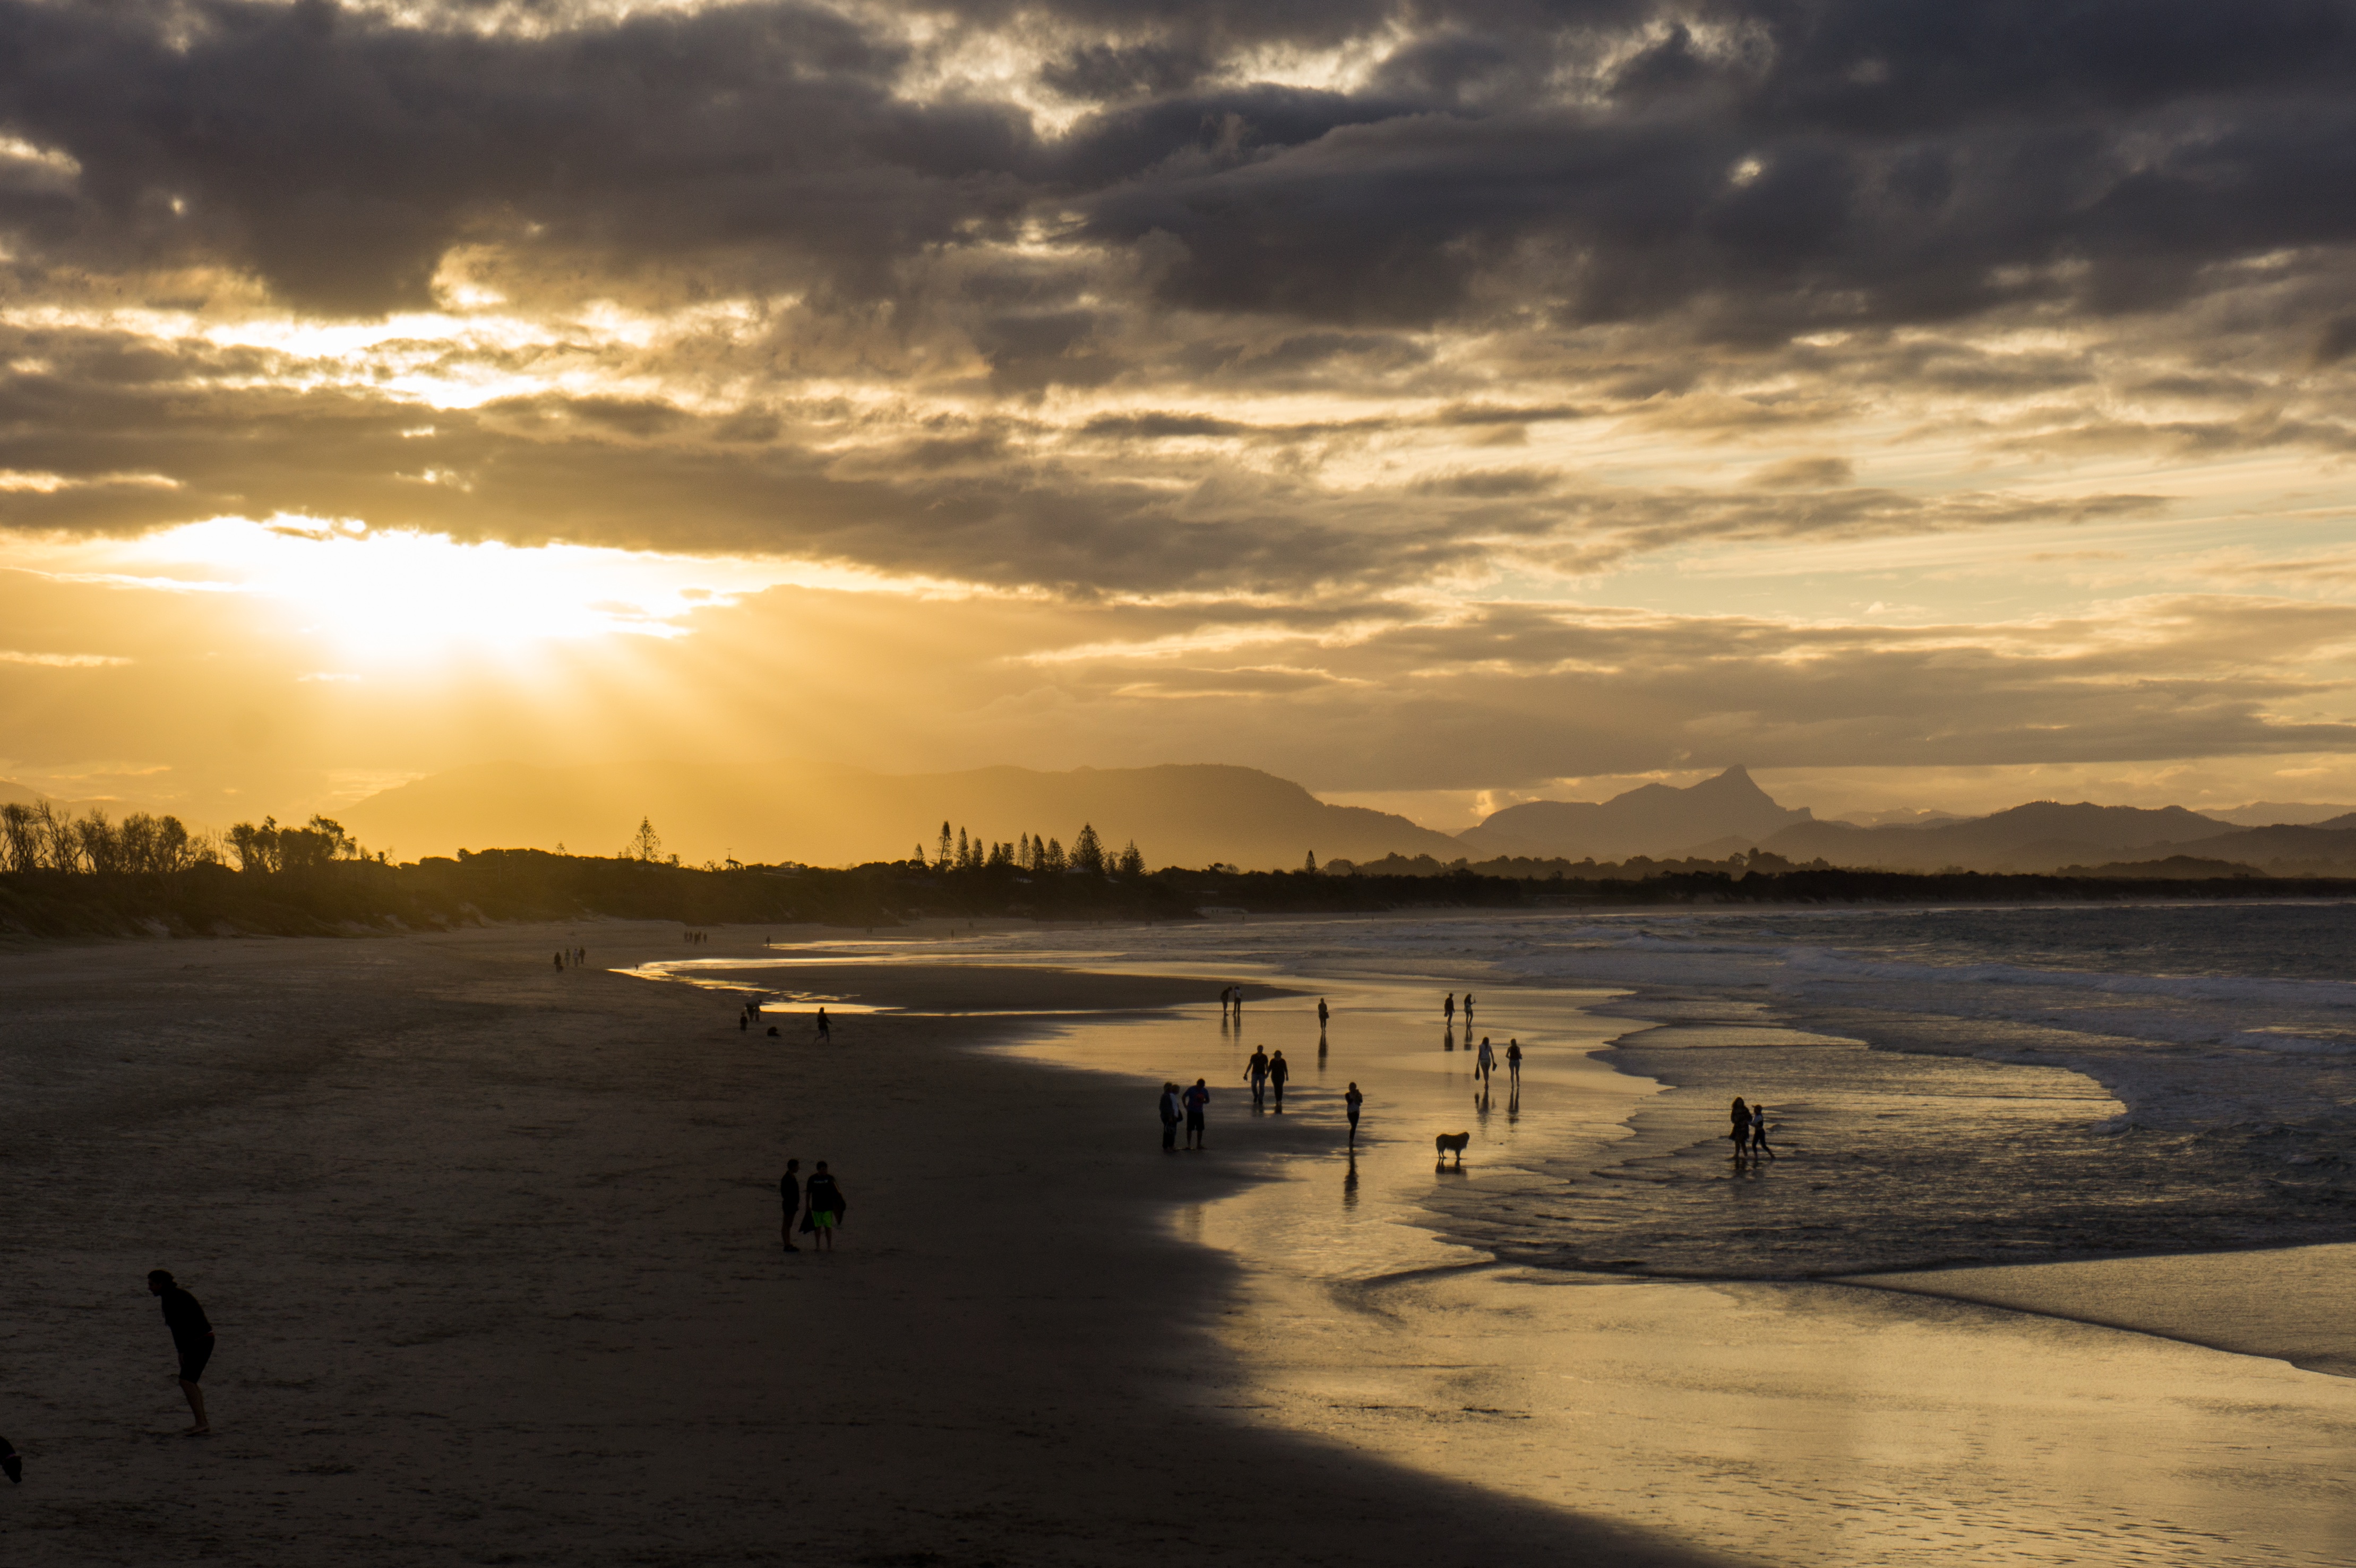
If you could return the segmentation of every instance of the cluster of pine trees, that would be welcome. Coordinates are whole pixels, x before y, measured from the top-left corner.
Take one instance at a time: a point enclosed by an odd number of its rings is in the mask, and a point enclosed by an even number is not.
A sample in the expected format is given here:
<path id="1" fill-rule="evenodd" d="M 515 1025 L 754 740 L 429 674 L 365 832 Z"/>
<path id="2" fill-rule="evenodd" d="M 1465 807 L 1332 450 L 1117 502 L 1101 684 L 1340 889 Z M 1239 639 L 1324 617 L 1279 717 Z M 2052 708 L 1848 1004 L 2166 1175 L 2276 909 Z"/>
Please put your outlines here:
<path id="1" fill-rule="evenodd" d="M 219 846 L 208 836 L 191 833 L 176 816 L 134 813 L 115 824 L 103 810 L 94 808 L 79 819 L 46 800 L 0 805 L 0 870 L 23 873 L 44 871 L 91 874 L 170 872 L 220 859 Z"/>
<path id="2" fill-rule="evenodd" d="M 1141 876 L 1145 872 L 1144 860 L 1132 839 L 1117 854 L 1108 854 L 1094 827 L 1085 823 L 1068 853 L 1057 839 L 1023 833 L 1015 843 L 988 843 L 944 820 L 934 857 L 929 862 L 923 843 L 916 845 L 913 863 L 937 870 L 978 870 L 1002 868 L 1048 876 L 1071 871 L 1100 875 Z"/>

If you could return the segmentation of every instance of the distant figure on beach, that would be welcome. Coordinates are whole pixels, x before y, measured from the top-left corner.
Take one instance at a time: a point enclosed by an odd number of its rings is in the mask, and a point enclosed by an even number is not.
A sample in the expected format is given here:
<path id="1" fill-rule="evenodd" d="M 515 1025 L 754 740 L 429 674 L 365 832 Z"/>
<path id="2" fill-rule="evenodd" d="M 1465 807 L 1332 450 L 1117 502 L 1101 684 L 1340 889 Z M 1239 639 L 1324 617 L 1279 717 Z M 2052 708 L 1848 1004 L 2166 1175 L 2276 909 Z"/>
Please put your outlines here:
<path id="1" fill-rule="evenodd" d="M 1730 1113 L 1731 1127 L 1729 1136 L 1734 1146 L 1734 1157 L 1739 1163 L 1747 1152 L 1751 1127 L 1751 1115 L 1743 1099 L 1738 1095 L 1732 1103 Z"/>
<path id="2" fill-rule="evenodd" d="M 1223 987 L 1219 997 L 1224 1021 L 1231 1008 L 1234 987 Z"/>
<path id="3" fill-rule="evenodd" d="M 1754 1155 L 1763 1152 L 1771 1160 L 1776 1157 L 1774 1151 L 1769 1147 L 1763 1105 L 1754 1104 L 1751 1109 L 1751 1141 Z"/>
<path id="4" fill-rule="evenodd" d="M 554 967 L 561 972 L 566 967 L 564 956 L 561 952 L 554 955 Z"/>
<path id="5" fill-rule="evenodd" d="M 1269 1072 L 1269 1061 L 1263 1047 L 1256 1046 L 1254 1053 L 1248 1062 L 1244 1075 L 1249 1084 L 1253 1101 L 1256 1105 L 1263 1103 L 1266 1081 Z"/>
<path id="6" fill-rule="evenodd" d="M 1274 1101 L 1278 1109 L 1281 1110 L 1285 1084 L 1291 1072 L 1280 1049 L 1274 1053 L 1272 1061 L 1269 1063 L 1268 1075 L 1273 1089 Z"/>
<path id="7" fill-rule="evenodd" d="M 1232 1008 L 1237 1022 L 1240 1024 L 1244 993 L 1240 985 L 1232 988 Z"/>
<path id="8" fill-rule="evenodd" d="M 1474 1005 L 1474 995 L 1468 990 L 1462 999 L 1462 1009 L 1467 1028 L 1468 1039 L 1473 1023 Z"/>
<path id="9" fill-rule="evenodd" d="M 1493 1073 L 1496 1059 L 1488 1036 L 1481 1039 L 1476 1064 L 1476 1074 L 1486 1083 Z"/>
<path id="10" fill-rule="evenodd" d="M 749 1003 L 740 1009 L 739 1022 L 740 1033 L 749 1029 L 755 1011 Z"/>
<path id="11" fill-rule="evenodd" d="M 818 1011 L 816 1027 L 817 1036 L 821 1042 L 830 1043 L 830 1029 L 826 1010 L 822 1006 Z"/>
<path id="12" fill-rule="evenodd" d="M 1205 1111 L 1210 1096 L 1205 1079 L 1198 1078 L 1196 1084 L 1187 1091 L 1183 1098 L 1187 1136 L 1186 1147 L 1190 1150 L 1200 1150 L 1204 1146 L 1205 1132 Z"/>
<path id="13" fill-rule="evenodd" d="M 1509 1039 L 1509 1044 L 1505 1053 L 1510 1081 L 1516 1085 L 1520 1075 L 1523 1054 L 1516 1039 Z"/>
<path id="14" fill-rule="evenodd" d="M 1178 1086 L 1173 1082 L 1164 1082 L 1159 1100 L 1158 1110 L 1162 1128 L 1162 1147 L 1165 1152 L 1176 1152 L 1176 1131 L 1185 1115 L 1180 1102 Z"/>
<path id="15" fill-rule="evenodd" d="M 1451 992 L 1447 995 L 1443 1004 L 1443 1012 L 1444 1027 L 1451 1031 L 1456 1008 L 1454 994 Z"/>
<path id="16" fill-rule="evenodd" d="M 0 1473 L 5 1473 L 11 1484 L 21 1484 L 22 1475 L 22 1460 L 13 1446 L 4 1436 L 0 1436 Z"/>
<path id="17" fill-rule="evenodd" d="M 209 1429 L 199 1380 L 216 1345 L 213 1328 L 195 1296 L 177 1285 L 170 1271 L 156 1269 L 146 1275 L 149 1291 L 160 1299 L 163 1317 L 172 1336 L 178 1360 L 177 1381 L 189 1406 L 194 1422 L 184 1435 L 209 1435 Z"/>
<path id="18" fill-rule="evenodd" d="M 1317 1014 L 1321 1034 L 1325 1030 L 1330 1016 L 1327 1001 L 1321 997 L 1317 1008 Z"/>
<path id="19" fill-rule="evenodd" d="M 1354 1148 L 1364 1097 L 1355 1083 L 1352 1081 L 1349 1084 L 1344 1099 L 1349 1129 L 1348 1147 Z"/>
<path id="20" fill-rule="evenodd" d="M 799 1165 L 798 1158 L 788 1158 L 779 1184 L 782 1210 L 781 1233 L 784 1250 L 789 1253 L 799 1252 L 793 1239 L 793 1227 L 800 1210 L 800 1182 L 798 1175 Z"/>
<path id="21" fill-rule="evenodd" d="M 834 1177 L 830 1174 L 827 1161 L 818 1161 L 806 1185 L 806 1200 L 809 1210 L 809 1219 L 816 1238 L 813 1245 L 819 1250 L 831 1252 L 834 1248 L 834 1236 L 848 1206 Z"/>

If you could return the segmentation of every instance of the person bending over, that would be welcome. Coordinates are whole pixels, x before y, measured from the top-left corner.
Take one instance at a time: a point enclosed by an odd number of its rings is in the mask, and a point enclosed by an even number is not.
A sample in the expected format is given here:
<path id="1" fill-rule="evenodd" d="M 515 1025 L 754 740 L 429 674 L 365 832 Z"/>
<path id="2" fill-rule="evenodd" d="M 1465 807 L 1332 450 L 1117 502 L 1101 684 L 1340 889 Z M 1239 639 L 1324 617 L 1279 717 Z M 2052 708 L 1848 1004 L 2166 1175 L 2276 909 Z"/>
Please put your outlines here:
<path id="1" fill-rule="evenodd" d="M 179 1362 L 177 1381 L 190 1409 L 194 1422 L 186 1435 L 209 1435 L 209 1429 L 199 1380 L 216 1345 L 213 1328 L 195 1296 L 177 1285 L 170 1271 L 156 1269 L 147 1275 L 148 1289 L 160 1299 L 163 1317 L 173 1338 Z"/>

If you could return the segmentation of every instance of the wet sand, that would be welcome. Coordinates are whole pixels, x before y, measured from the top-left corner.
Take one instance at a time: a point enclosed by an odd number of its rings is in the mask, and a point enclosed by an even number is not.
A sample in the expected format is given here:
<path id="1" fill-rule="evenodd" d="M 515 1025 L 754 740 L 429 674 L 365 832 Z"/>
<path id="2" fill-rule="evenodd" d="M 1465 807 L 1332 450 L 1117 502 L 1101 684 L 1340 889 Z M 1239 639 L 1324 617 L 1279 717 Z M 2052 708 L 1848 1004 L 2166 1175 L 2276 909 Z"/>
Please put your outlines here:
<path id="1" fill-rule="evenodd" d="M 1169 1215 L 1212 1207 L 1323 1135 L 1309 1117 L 1278 1133 L 1219 1120 L 1209 1155 L 1163 1157 L 1150 1099 L 1119 1076 L 1067 1073 L 967 1047 L 1014 1035 L 1020 1021 L 884 1014 L 841 1018 L 830 1050 L 735 1029 L 736 997 L 609 972 L 639 960 L 757 953 L 758 931 L 685 950 L 674 927 L 596 924 L 387 940 L 147 943 L 0 952 L 0 1265 L 10 1284 L 0 1357 L 0 1428 L 27 1456 L 27 1484 L 0 1491 L 8 1563 L 1141 1563 L 1189 1553 L 1243 1563 L 1687 1563 L 1703 1556 L 1663 1536 L 1265 1419 L 1270 1394 L 1225 1330 L 1252 1300 L 1234 1257 L 1184 1243 Z M 1087 995 L 1089 1006 L 1145 1008 L 1215 992 L 1218 981 L 1129 976 L 1099 980 L 912 966 L 884 980 L 809 971 L 805 987 L 860 985 L 898 1005 L 988 1013 Z M 141 1275 L 168 1266 L 201 1298 L 221 1338 L 206 1381 L 216 1436 L 187 1440 L 167 1338 Z M 775 1180 L 786 1155 L 834 1162 L 851 1205 L 836 1255 L 781 1254 Z M 548 955 L 577 938 L 596 968 L 557 975 Z"/>

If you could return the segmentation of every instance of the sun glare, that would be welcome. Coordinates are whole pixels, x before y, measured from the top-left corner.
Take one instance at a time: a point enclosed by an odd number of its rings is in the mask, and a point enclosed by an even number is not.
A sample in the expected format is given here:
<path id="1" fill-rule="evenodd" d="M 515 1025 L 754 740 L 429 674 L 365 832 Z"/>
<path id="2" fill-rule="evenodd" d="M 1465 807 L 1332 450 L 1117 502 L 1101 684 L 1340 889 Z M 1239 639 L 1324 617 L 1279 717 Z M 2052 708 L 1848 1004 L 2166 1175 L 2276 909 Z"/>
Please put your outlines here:
<path id="1" fill-rule="evenodd" d="M 139 542 L 132 551 L 167 577 L 154 586 L 199 586 L 177 573 L 192 571 L 286 608 L 294 630 L 318 638 L 322 660 L 334 668 L 403 664 L 466 655 L 513 654 L 530 645 L 620 635 L 668 638 L 685 635 L 687 615 L 783 581 L 787 574 L 761 563 L 557 545 L 520 548 L 493 542 L 464 543 L 441 535 L 402 530 L 371 530 L 348 523 L 283 516 L 267 523 L 221 518 L 167 530 Z"/>

